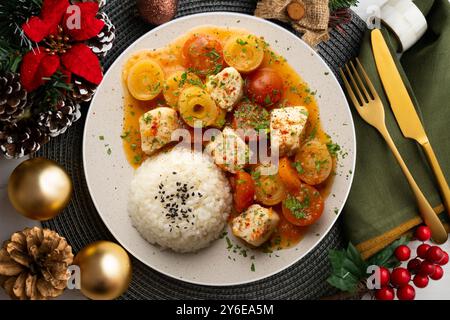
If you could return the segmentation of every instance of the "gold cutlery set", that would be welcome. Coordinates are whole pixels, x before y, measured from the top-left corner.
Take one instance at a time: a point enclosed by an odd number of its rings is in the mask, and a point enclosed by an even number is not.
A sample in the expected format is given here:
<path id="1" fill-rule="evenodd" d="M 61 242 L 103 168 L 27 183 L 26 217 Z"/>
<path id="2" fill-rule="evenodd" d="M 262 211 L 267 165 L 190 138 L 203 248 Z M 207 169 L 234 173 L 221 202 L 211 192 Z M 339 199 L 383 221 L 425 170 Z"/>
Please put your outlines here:
<path id="1" fill-rule="evenodd" d="M 439 244 L 444 243 L 447 239 L 448 235 L 441 221 L 420 189 L 402 158 L 389 133 L 385 123 L 385 116 L 383 103 L 371 82 L 366 72 L 357 58 L 355 63 L 350 61 L 340 73 L 351 101 L 363 120 L 378 130 L 388 145 L 406 177 L 416 199 L 418 209 L 425 224 L 429 226 L 432 232 L 432 239 Z M 379 75 L 397 122 L 405 138 L 413 139 L 422 146 L 437 180 L 445 209 L 450 213 L 450 190 L 418 115 L 382 34 L 380 30 L 376 29 L 371 32 L 372 50 Z"/>

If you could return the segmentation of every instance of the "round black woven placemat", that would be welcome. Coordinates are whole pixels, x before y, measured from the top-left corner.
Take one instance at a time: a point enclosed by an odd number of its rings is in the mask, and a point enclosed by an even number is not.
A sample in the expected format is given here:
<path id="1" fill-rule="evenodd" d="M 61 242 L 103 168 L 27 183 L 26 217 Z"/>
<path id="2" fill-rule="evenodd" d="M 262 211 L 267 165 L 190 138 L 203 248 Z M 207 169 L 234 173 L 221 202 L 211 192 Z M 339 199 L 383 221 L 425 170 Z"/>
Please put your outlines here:
<path id="1" fill-rule="evenodd" d="M 339 223 L 337 223 L 319 245 L 303 259 L 291 267 L 275 275 L 260 281 L 240 286 L 217 287 L 201 286 L 185 283 L 160 274 L 133 258 L 133 278 L 129 289 L 121 298 L 126 299 L 278 299 L 315 299 L 335 292 L 326 282 L 330 268 L 327 257 L 329 249 L 340 247 L 342 243 Z M 72 177 L 75 191 L 71 202 L 61 215 L 50 221 L 43 223 L 45 227 L 52 229 L 65 236 L 76 252 L 88 244 L 101 239 L 114 240 L 97 213 L 89 194 L 84 175 L 82 160 L 82 138 L 84 123 L 84 116 L 65 134 L 49 142 L 35 155 L 52 159 L 64 166 Z M 105 8 L 117 29 L 115 46 L 103 61 L 106 70 L 123 50 L 152 27 L 143 23 L 136 15 L 135 0 L 110 0 Z M 335 73 L 338 67 L 357 54 L 365 26 L 363 21 L 354 15 L 352 22 L 345 26 L 343 31 L 332 30 L 331 40 L 319 46 L 319 53 Z M 194 0 L 179 0 L 178 16 L 210 11 L 231 11 L 252 14 L 256 5 L 256 0 L 226 0 L 222 1 Z"/>

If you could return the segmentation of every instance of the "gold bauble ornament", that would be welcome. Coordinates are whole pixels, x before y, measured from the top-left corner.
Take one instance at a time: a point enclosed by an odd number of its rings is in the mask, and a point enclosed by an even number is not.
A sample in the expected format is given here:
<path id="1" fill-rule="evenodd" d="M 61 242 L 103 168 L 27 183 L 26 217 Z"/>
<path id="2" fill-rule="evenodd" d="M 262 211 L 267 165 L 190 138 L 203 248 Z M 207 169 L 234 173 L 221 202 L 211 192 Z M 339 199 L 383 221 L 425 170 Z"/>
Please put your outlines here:
<path id="1" fill-rule="evenodd" d="M 116 298 L 123 294 L 127 289 L 130 283 L 132 274 L 132 268 L 131 261 L 126 251 L 120 246 L 112 242 L 106 241 L 99 241 L 91 244 L 82 249 L 76 256 L 74 260 L 74 264 L 80 267 L 81 285 L 81 292 L 87 297 L 94 300 L 111 300 Z"/>
<path id="2" fill-rule="evenodd" d="M 8 195 L 11 202 L 16 210 L 26 217 L 35 220 L 44 221 L 53 218 L 61 212 L 67 205 L 71 197 L 72 191 L 72 183 L 70 178 L 63 168 L 53 161 L 42 158 L 34 158 L 23 162 L 17 167 L 13 171 L 9 179 L 8 186 Z"/>

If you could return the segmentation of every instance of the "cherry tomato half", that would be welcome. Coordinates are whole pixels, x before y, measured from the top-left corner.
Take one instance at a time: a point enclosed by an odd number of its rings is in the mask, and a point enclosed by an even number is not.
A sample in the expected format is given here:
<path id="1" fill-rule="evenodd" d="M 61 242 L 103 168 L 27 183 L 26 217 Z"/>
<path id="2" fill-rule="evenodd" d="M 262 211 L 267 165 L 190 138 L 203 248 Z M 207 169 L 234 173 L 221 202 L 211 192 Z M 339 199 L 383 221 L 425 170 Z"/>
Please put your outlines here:
<path id="1" fill-rule="evenodd" d="M 289 194 L 282 204 L 282 212 L 286 219 L 291 223 L 297 226 L 307 226 L 316 222 L 322 214 L 324 209 L 324 200 L 318 191 L 313 187 L 303 183 L 297 192 Z"/>
<path id="2" fill-rule="evenodd" d="M 234 183 L 234 205 L 237 212 L 242 212 L 246 209 L 253 204 L 254 200 L 255 192 L 255 184 L 250 174 L 244 171 L 238 171 L 235 176 Z"/>
<path id="3" fill-rule="evenodd" d="M 259 104 L 268 107 L 272 106 L 281 100 L 283 89 L 283 80 L 281 76 L 275 70 L 268 68 L 263 68 L 257 70 L 248 76 L 246 84 L 247 93 L 250 99 Z"/>
<path id="4" fill-rule="evenodd" d="M 182 57 L 186 68 L 190 68 L 194 72 L 201 76 L 204 76 L 218 73 L 222 68 L 224 63 L 222 46 L 218 40 L 209 35 L 195 34 L 185 42 L 182 51 Z"/>

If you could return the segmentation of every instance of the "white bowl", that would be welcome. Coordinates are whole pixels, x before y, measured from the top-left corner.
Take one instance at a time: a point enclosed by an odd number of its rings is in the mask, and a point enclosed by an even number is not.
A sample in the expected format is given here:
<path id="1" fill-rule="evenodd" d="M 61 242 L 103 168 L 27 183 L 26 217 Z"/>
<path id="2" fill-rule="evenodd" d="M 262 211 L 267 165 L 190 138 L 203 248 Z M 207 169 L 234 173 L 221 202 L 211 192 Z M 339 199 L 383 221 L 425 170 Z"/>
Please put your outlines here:
<path id="1" fill-rule="evenodd" d="M 140 38 L 122 53 L 107 72 L 91 104 L 85 126 L 83 146 L 84 167 L 88 186 L 94 203 L 103 221 L 120 244 L 134 256 L 150 267 L 164 274 L 180 280 L 197 284 L 221 286 L 242 284 L 262 279 L 281 271 L 298 261 L 314 248 L 329 231 L 337 219 L 350 191 L 355 163 L 356 145 L 353 121 L 345 96 L 337 80 L 327 65 L 311 48 L 295 35 L 279 26 L 265 20 L 247 15 L 231 13 L 216 12 L 193 15 L 174 20 L 152 30 Z M 228 250 L 226 239 L 219 239 L 209 247 L 194 254 L 179 254 L 168 250 L 163 251 L 145 241 L 134 228 L 127 213 L 127 198 L 128 190 L 134 171 L 125 158 L 121 140 L 123 114 L 121 76 L 122 66 L 129 56 L 137 50 L 159 48 L 164 46 L 191 29 L 201 25 L 214 25 L 224 27 L 240 27 L 265 38 L 274 50 L 286 58 L 288 62 L 309 85 L 312 90 L 317 90 L 317 97 L 323 128 L 343 150 L 345 157 L 339 157 L 337 173 L 329 196 L 326 201 L 325 210 L 319 221 L 311 227 L 302 241 L 292 248 L 278 251 L 270 255 L 254 250 L 249 250 L 246 257 Z M 236 243 L 229 231 L 230 239 Z M 254 263 L 254 272 L 250 267 Z"/>

